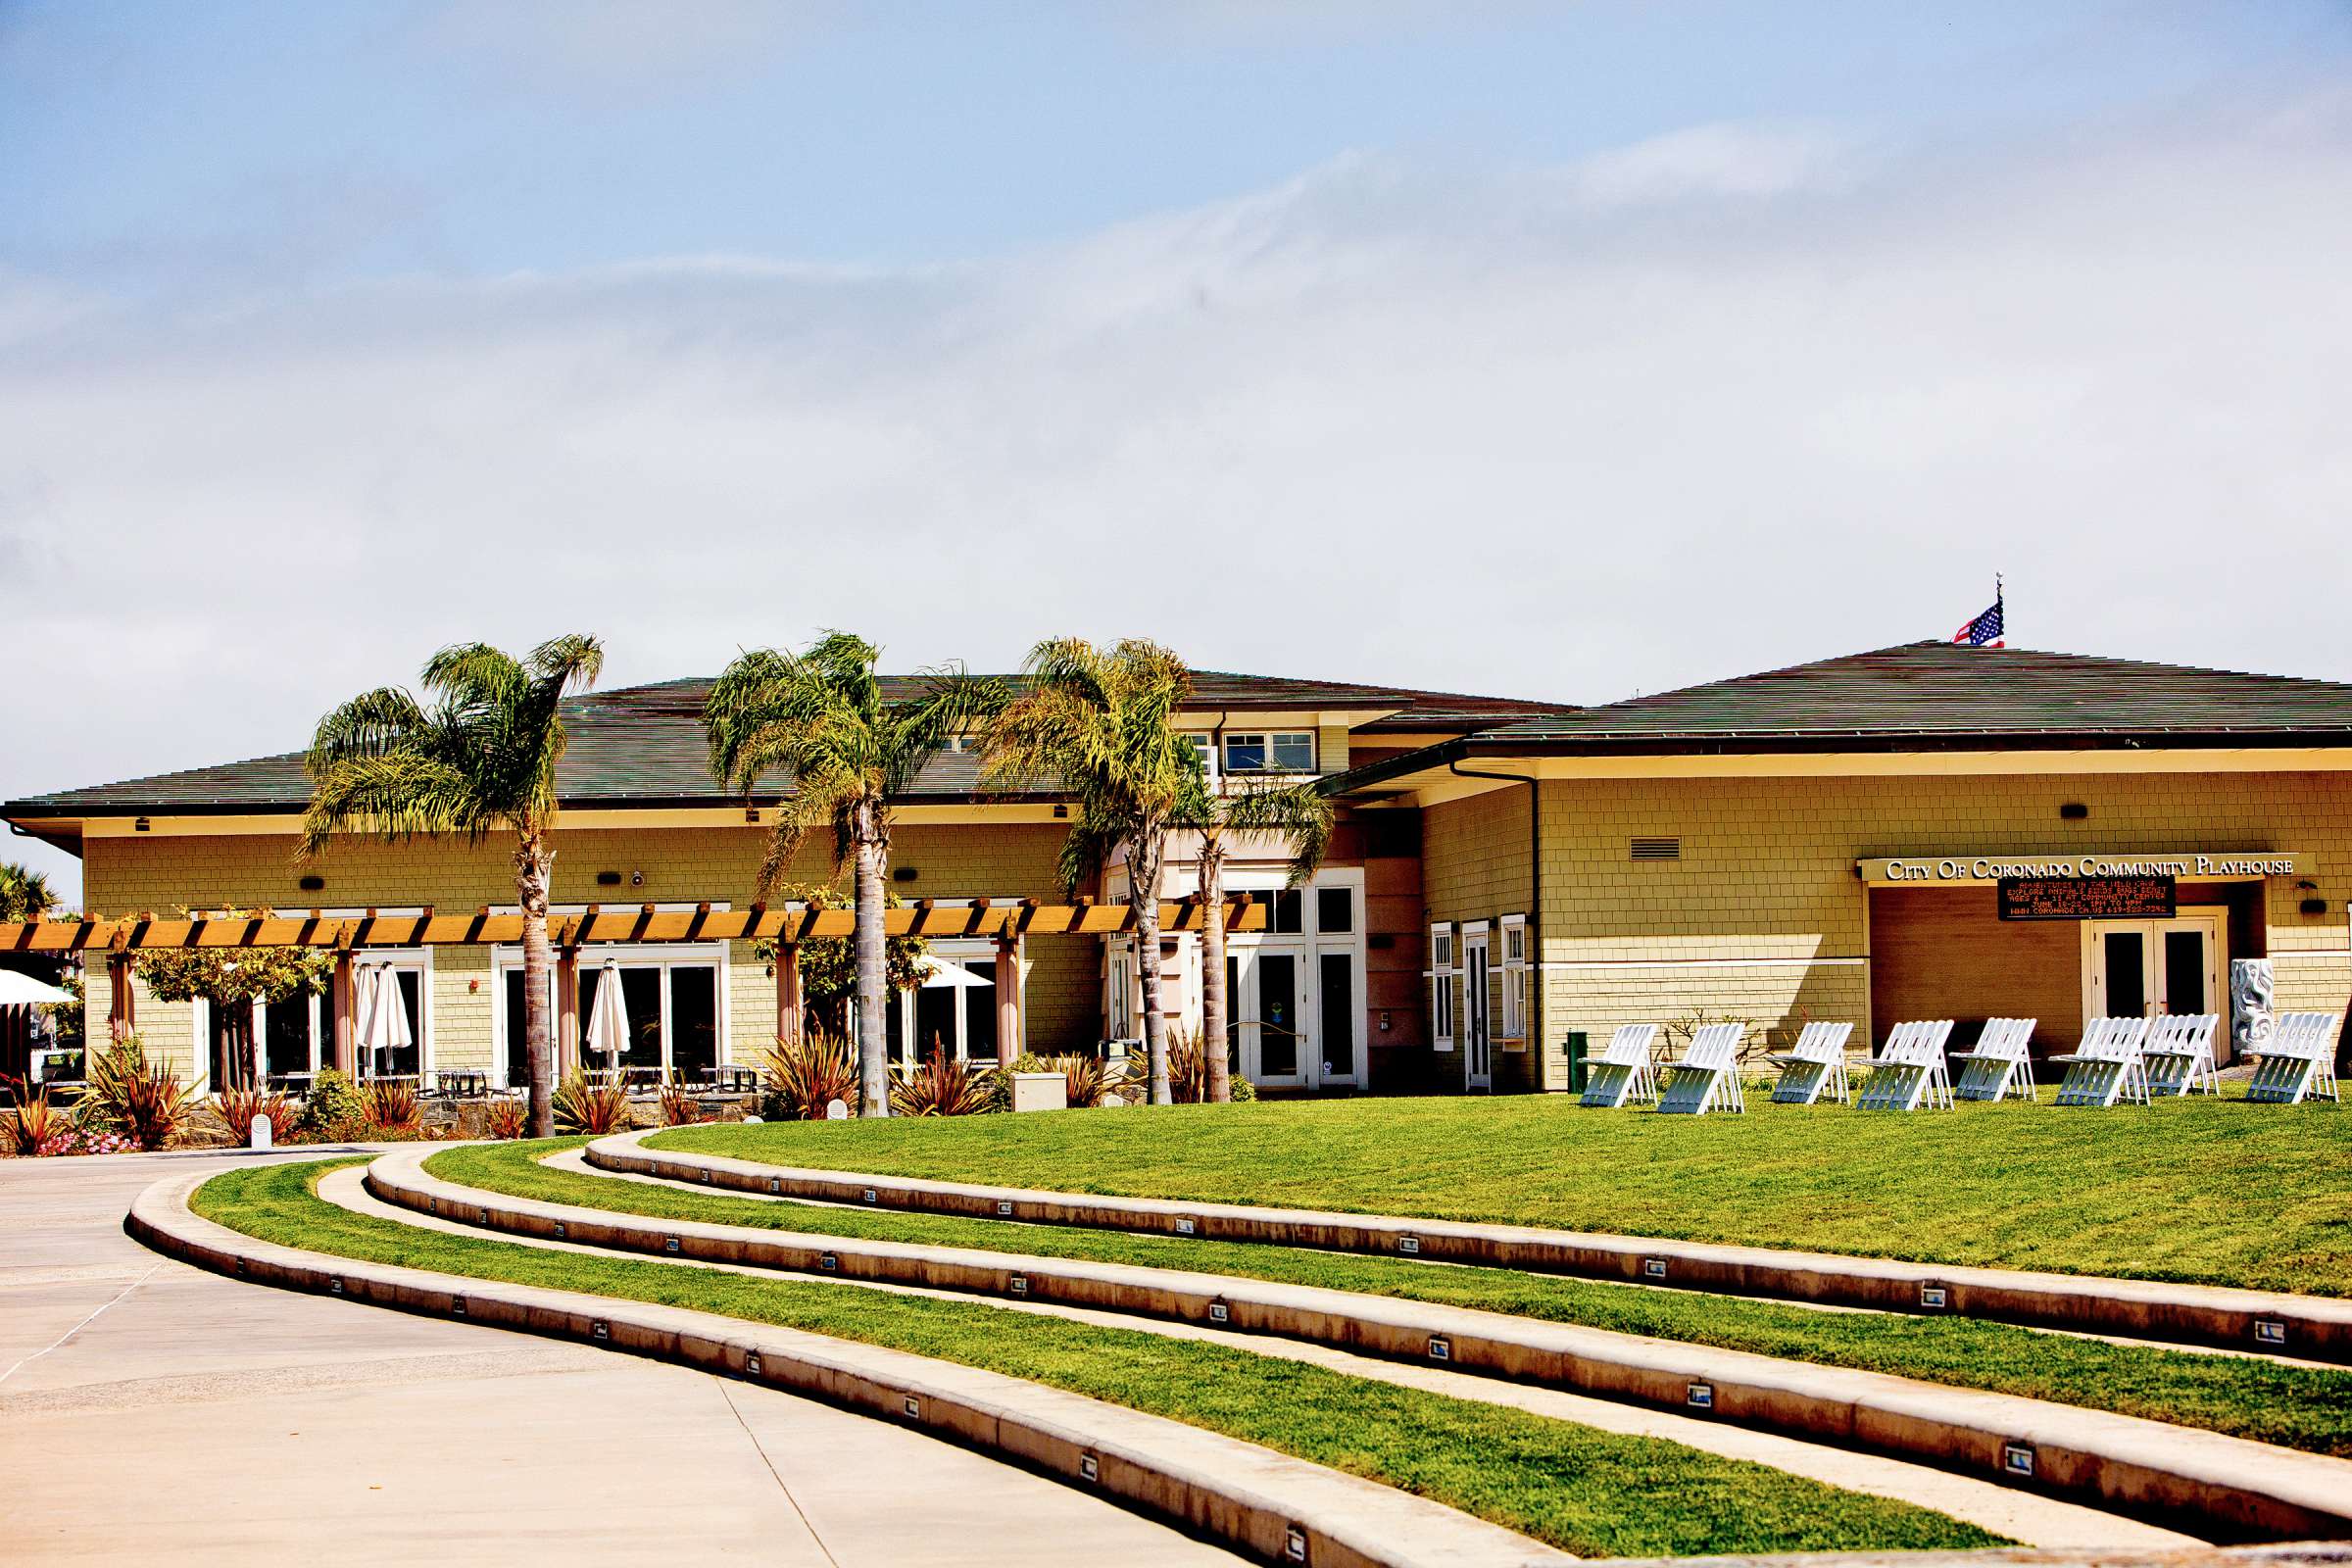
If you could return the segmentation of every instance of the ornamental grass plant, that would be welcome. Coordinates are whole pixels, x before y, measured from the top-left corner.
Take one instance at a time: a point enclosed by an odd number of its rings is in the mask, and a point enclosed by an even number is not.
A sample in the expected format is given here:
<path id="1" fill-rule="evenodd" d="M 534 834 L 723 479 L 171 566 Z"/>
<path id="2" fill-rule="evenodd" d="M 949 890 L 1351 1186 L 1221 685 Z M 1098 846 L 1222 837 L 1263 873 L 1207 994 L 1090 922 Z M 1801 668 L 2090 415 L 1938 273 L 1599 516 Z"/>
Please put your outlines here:
<path id="1" fill-rule="evenodd" d="M 73 1110 L 76 1124 L 91 1133 L 116 1133 L 141 1151 L 161 1150 L 188 1120 L 196 1105 L 195 1098 L 174 1072 L 148 1060 L 135 1034 L 99 1053 L 89 1061 L 87 1082 Z"/>
<path id="2" fill-rule="evenodd" d="M 980 1114 L 997 1108 L 995 1074 L 987 1069 L 974 1069 L 968 1061 L 949 1056 L 936 1046 L 929 1058 L 911 1073 L 892 1084 L 891 1106 L 894 1115 L 906 1117 L 943 1117 Z"/>
<path id="3" fill-rule="evenodd" d="M 847 1040 L 824 1030 L 813 1030 L 797 1039 L 780 1039 L 763 1054 L 761 1068 L 763 1090 L 760 1113 L 765 1121 L 822 1120 L 832 1101 L 854 1105 L 858 1088 L 858 1063 Z"/>
<path id="4" fill-rule="evenodd" d="M 630 1129 L 634 1123 L 625 1081 L 594 1082 L 583 1072 L 576 1069 L 558 1086 L 554 1096 L 554 1114 L 559 1130 L 565 1133 L 601 1136 Z"/>

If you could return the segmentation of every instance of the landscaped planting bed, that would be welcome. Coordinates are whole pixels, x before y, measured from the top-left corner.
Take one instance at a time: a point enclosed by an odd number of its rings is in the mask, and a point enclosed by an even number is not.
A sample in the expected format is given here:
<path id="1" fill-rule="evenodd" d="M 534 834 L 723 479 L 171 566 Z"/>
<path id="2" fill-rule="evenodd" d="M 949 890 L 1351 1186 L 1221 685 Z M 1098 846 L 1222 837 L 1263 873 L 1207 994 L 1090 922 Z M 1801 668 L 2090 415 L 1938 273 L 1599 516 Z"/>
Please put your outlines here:
<path id="1" fill-rule="evenodd" d="M 430 1156 L 425 1170 L 445 1180 L 521 1198 L 617 1212 L 854 1238 L 964 1248 L 1217 1273 L 1476 1308 L 2011 1394 L 2193 1426 L 2337 1456 L 2352 1456 L 2352 1372 L 2101 1342 L 1967 1319 L 1824 1312 L 1779 1302 L 1656 1290 L 1479 1267 L 1444 1266 L 1262 1245 L 1182 1240 L 944 1216 L 766 1201 L 552 1169 L 538 1160 L 586 1140 L 453 1148 Z"/>
<path id="2" fill-rule="evenodd" d="M 1589 1111 L 1565 1097 L 1375 1099 L 1068 1112 L 1003 1117 L 692 1127 L 656 1135 L 654 1145 L 774 1163 L 1017 1187 L 1507 1223 L 1962 1264 L 2097 1274 L 2352 1296 L 2352 1219 L 2344 1172 L 2352 1161 L 2352 1113 L 2331 1103 L 2285 1107 L 2203 1099 L 2099 1111 L 2014 1102 L 1913 1114 L 1755 1104 L 1745 1116 L 1665 1117 L 1644 1111 Z"/>
<path id="3" fill-rule="evenodd" d="M 348 1160 L 260 1166 L 220 1175 L 198 1190 L 192 1205 L 202 1217 L 262 1240 L 351 1258 L 683 1307 L 883 1346 L 991 1370 L 1170 1417 L 1408 1490 L 1587 1556 L 1970 1547 L 1998 1543 L 1983 1530 L 1905 1503 L 1852 1494 L 1756 1465 L 1710 1456 L 1664 1441 L 1624 1437 L 1487 1404 L 1350 1378 L 1336 1372 L 1230 1348 L 971 1303 L 743 1275 L 620 1257 L 604 1258 L 419 1229 L 339 1208 L 316 1196 L 317 1178 Z"/>

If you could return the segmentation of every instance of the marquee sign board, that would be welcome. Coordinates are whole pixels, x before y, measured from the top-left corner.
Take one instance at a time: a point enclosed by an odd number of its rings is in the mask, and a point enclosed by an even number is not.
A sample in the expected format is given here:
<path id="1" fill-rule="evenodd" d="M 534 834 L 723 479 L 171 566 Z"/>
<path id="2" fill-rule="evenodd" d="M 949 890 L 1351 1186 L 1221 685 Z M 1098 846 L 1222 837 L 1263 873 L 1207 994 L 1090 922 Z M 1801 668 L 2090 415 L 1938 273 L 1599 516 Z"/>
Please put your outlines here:
<path id="1" fill-rule="evenodd" d="M 2005 920 L 2066 920 L 2170 918 L 2176 913 L 2177 884 L 2172 876 L 2110 876 L 2067 879 L 2003 878 L 1997 883 L 1999 919 Z"/>
<path id="2" fill-rule="evenodd" d="M 2300 852 L 2269 851 L 2211 852 L 2033 856 L 1972 854 L 1951 856 L 1927 855 L 1862 858 L 1855 861 L 1858 875 L 1871 885 L 1968 887 L 1988 886 L 2007 881 L 2064 881 L 2106 878 L 2164 877 L 2189 882 L 2254 880 L 2275 876 L 2306 876 L 2312 858 Z"/>

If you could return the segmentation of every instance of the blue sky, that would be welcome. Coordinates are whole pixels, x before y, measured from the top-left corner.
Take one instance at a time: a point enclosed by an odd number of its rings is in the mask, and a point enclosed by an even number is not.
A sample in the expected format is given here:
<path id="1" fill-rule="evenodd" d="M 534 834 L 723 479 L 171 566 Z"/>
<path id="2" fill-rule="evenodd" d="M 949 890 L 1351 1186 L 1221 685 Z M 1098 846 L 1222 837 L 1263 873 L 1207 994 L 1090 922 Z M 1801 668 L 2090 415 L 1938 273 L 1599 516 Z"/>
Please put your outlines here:
<path id="1" fill-rule="evenodd" d="M 18 656 L 0 692 L 0 798 L 297 748 L 322 709 L 464 637 L 526 646 L 560 630 L 603 635 L 611 685 L 713 670 L 737 650 L 846 624 L 884 643 L 895 664 L 1010 665 L 1042 634 L 1153 635 L 1208 665 L 1589 702 L 1952 631 L 2007 573 L 2015 640 L 2035 646 L 2352 679 L 2335 614 L 2352 584 L 2352 470 L 2339 423 L 2352 369 L 2352 7 L 2338 4 L 1667 4 L 1270 0 L 860 7 L 831 0 L 268 4 L 0 1 L 0 560 Z"/>

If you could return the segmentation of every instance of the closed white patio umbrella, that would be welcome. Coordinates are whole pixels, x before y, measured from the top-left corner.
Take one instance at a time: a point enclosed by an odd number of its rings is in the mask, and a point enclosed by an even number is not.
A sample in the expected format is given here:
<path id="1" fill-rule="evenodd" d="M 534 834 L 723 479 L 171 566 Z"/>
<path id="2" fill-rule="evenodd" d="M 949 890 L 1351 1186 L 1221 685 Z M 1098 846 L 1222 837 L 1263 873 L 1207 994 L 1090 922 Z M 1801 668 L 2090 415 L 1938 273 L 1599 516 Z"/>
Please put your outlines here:
<path id="1" fill-rule="evenodd" d="M 610 1055 L 612 1068 L 617 1073 L 621 1056 L 630 1039 L 630 1027 L 617 964 L 608 961 L 602 968 L 588 1028 L 587 1047 L 591 1053 L 603 1052 Z"/>
<path id="2" fill-rule="evenodd" d="M 388 1076 L 397 1054 L 415 1044 L 398 981 L 390 964 L 365 966 L 357 972 L 362 993 L 360 1047 L 369 1077 Z"/>

